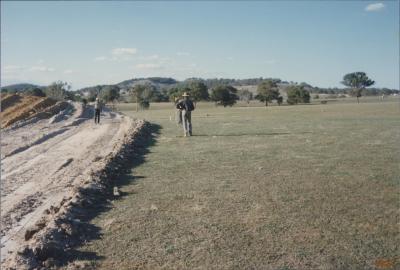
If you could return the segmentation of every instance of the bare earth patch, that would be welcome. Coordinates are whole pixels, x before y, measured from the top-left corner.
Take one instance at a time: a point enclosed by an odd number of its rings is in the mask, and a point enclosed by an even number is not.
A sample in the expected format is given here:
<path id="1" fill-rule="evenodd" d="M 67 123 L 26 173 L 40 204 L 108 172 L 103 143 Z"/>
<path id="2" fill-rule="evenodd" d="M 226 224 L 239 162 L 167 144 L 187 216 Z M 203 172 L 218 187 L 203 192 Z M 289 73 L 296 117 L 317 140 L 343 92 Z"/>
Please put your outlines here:
<path id="1" fill-rule="evenodd" d="M 112 165 L 117 168 L 124 159 L 123 152 L 133 150 L 126 147 L 131 146 L 134 138 L 144 124 L 144 121 L 135 121 L 119 114 L 104 110 L 100 125 L 95 125 L 92 120 L 92 108 L 82 109 L 81 104 L 72 104 L 73 108 L 68 112 L 61 112 L 50 119 L 43 119 L 12 128 L 2 130 L 2 142 L 1 179 L 2 183 L 1 202 L 1 254 L 2 266 L 6 269 L 27 269 L 31 267 L 45 267 L 43 262 L 50 258 L 54 259 L 57 254 L 52 254 L 58 244 L 60 249 L 67 248 L 61 240 L 69 239 L 68 234 L 72 234 L 73 228 L 71 220 L 62 222 L 60 220 L 73 218 L 75 223 L 79 223 L 79 219 L 74 217 L 71 212 L 75 205 L 89 204 L 83 190 L 100 190 L 106 187 L 107 176 L 116 172 L 108 167 Z M 55 233 L 66 232 L 63 236 L 56 241 Z M 60 229 L 61 224 L 66 224 L 64 229 Z M 53 239 L 49 243 L 49 236 Z"/>

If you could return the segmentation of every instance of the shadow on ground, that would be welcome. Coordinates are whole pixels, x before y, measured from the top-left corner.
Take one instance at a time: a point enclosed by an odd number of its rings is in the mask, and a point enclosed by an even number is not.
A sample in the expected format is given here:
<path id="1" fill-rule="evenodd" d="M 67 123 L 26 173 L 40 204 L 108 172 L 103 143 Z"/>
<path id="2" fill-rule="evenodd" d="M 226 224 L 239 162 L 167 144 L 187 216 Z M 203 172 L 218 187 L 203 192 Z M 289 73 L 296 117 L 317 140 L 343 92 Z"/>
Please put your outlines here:
<path id="1" fill-rule="evenodd" d="M 146 154 L 148 154 L 150 148 L 156 144 L 156 138 L 160 132 L 161 126 L 154 124 L 149 124 L 146 129 L 135 141 L 133 146 L 134 150 L 131 155 L 125 157 L 121 171 L 116 174 L 110 181 L 106 193 L 99 194 L 94 198 L 95 202 L 90 204 L 86 207 L 83 207 L 75 210 L 74 214 L 79 221 L 79 228 L 78 239 L 74 239 L 71 243 L 72 248 L 64 251 L 59 261 L 60 265 L 58 266 L 65 266 L 72 262 L 81 261 L 94 261 L 103 259 L 104 257 L 92 252 L 80 251 L 79 248 L 86 243 L 101 238 L 102 234 L 101 228 L 92 224 L 91 221 L 100 214 L 111 209 L 111 202 L 114 200 L 120 199 L 129 194 L 130 193 L 122 193 L 117 197 L 114 196 L 113 191 L 113 187 L 119 187 L 131 184 L 136 181 L 145 177 L 142 176 L 132 176 L 131 172 L 136 167 L 146 162 Z M 93 195 L 88 194 L 89 199 L 93 199 Z M 87 266 L 85 266 L 85 269 L 91 269 Z"/>

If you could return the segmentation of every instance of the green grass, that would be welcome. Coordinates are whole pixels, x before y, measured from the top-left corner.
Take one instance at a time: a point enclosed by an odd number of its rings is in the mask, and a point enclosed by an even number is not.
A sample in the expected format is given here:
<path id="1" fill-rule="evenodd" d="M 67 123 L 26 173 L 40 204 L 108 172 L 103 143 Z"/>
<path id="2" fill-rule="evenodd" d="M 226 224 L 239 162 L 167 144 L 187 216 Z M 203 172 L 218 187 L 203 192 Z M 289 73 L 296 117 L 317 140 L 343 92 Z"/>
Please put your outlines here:
<path id="1" fill-rule="evenodd" d="M 399 170 L 400 158 L 399 147 L 400 133 L 399 102 L 371 102 L 366 103 L 325 105 L 217 108 L 211 104 L 200 104 L 193 114 L 193 137 L 184 138 L 182 129 L 173 122 L 174 110 L 171 104 L 152 104 L 150 110 L 136 113 L 132 104 L 123 104 L 118 108 L 131 117 L 143 118 L 161 127 L 156 138 L 156 144 L 150 147 L 144 162 L 132 169 L 133 180 L 121 179 L 121 189 L 126 195 L 112 202 L 112 209 L 101 214 L 92 223 L 101 228 L 103 235 L 80 248 L 82 252 L 93 252 L 103 259 L 90 262 L 100 269 L 372 269 L 383 265 L 388 269 L 399 267 Z"/>

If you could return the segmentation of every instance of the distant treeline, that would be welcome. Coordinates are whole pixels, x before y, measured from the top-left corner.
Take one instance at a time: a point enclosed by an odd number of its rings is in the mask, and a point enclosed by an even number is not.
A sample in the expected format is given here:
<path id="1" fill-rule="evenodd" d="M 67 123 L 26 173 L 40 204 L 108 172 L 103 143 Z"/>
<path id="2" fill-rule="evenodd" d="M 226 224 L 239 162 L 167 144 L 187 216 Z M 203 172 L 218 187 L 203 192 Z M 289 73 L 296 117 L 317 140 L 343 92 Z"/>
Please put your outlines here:
<path id="1" fill-rule="evenodd" d="M 133 88 L 138 85 L 143 86 L 145 90 L 144 93 L 150 102 L 159 102 L 172 100 L 185 91 L 192 91 L 199 100 L 206 100 L 208 97 L 207 91 L 210 95 L 212 90 L 221 86 L 230 86 L 234 87 L 247 86 L 258 86 L 267 81 L 274 81 L 279 89 L 285 93 L 288 86 L 298 86 L 312 94 L 327 94 L 339 96 L 352 95 L 352 89 L 348 88 L 329 88 L 315 87 L 305 82 L 299 83 L 291 81 L 283 81 L 278 78 L 265 78 L 261 77 L 257 78 L 240 79 L 218 78 L 207 79 L 199 78 L 189 78 L 183 81 L 178 81 L 172 78 L 164 77 L 149 77 L 147 78 L 137 78 L 126 80 L 114 85 L 98 85 L 84 88 L 71 92 L 68 84 L 60 82 L 47 86 L 41 86 L 30 84 L 18 84 L 6 86 L 1 88 L 1 93 L 8 93 L 25 92 L 29 94 L 43 95 L 41 94 L 56 96 L 54 88 L 63 90 L 58 90 L 57 97 L 66 95 L 74 99 L 86 98 L 90 101 L 95 99 L 98 96 L 106 98 L 117 98 L 122 100 L 129 101 L 129 97 Z M 361 96 L 376 96 L 396 94 L 400 94 L 400 90 L 385 88 L 370 87 L 362 89 Z M 241 99 L 249 100 L 254 98 L 253 93 L 244 92 L 241 90 L 237 92 Z"/>
<path id="2" fill-rule="evenodd" d="M 323 88 L 315 87 L 308 90 L 312 93 L 319 94 L 345 95 L 351 95 L 351 93 L 352 89 L 346 88 Z M 362 97 L 363 96 L 379 96 L 386 95 L 399 94 L 400 92 L 399 90 L 386 88 L 366 88 L 361 90 Z"/>

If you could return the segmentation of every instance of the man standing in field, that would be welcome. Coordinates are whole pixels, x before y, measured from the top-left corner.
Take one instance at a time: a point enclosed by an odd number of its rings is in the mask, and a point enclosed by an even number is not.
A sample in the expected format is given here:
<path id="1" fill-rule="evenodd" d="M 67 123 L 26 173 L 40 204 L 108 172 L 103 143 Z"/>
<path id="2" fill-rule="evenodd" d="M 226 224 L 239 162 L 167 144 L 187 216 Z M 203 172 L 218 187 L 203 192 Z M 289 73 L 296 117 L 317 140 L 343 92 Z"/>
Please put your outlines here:
<path id="1" fill-rule="evenodd" d="M 102 105 L 101 102 L 98 97 L 97 97 L 95 101 L 94 107 L 95 111 L 95 124 L 99 124 L 100 122 L 100 113 L 102 109 Z"/>
<path id="2" fill-rule="evenodd" d="M 191 113 L 195 108 L 193 103 L 189 98 L 189 94 L 185 91 L 183 95 L 182 95 L 184 99 L 177 104 L 176 108 L 180 110 L 181 110 L 183 128 L 184 130 L 184 135 L 185 137 L 190 136 L 192 136 L 192 128 L 191 117 Z"/>

